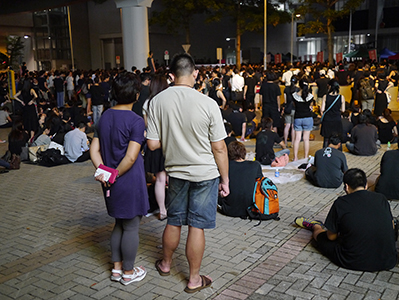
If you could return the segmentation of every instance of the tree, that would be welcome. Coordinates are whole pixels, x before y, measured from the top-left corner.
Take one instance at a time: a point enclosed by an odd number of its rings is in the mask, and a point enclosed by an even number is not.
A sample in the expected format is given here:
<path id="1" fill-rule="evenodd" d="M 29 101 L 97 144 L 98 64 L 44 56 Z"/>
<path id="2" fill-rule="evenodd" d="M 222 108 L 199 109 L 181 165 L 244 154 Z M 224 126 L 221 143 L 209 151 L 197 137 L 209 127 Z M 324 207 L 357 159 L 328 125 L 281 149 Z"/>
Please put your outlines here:
<path id="1" fill-rule="evenodd" d="M 170 33 L 177 33 L 178 29 L 183 28 L 185 32 L 185 40 L 186 44 L 190 44 L 190 27 L 191 21 L 194 15 L 204 13 L 209 11 L 207 7 L 211 6 L 213 1 L 209 0 L 162 0 L 164 8 L 161 12 L 154 11 L 150 19 L 150 25 L 157 24 L 165 26 Z"/>
<path id="2" fill-rule="evenodd" d="M 24 44 L 21 38 L 22 37 L 14 36 L 10 36 L 6 37 L 6 46 L 7 52 L 5 53 L 0 53 L 0 59 L 1 69 L 5 68 L 10 67 L 15 70 L 19 69 L 19 65 L 18 58 L 23 57 L 23 54 Z"/>
<path id="3" fill-rule="evenodd" d="M 221 17 L 226 16 L 230 17 L 236 26 L 236 64 L 240 69 L 241 63 L 240 59 L 241 45 L 241 36 L 247 31 L 262 31 L 264 27 L 264 0 L 219 0 L 213 5 L 214 15 L 210 20 L 219 21 Z M 274 4 L 267 3 L 267 23 L 275 26 L 278 24 L 288 22 L 291 20 L 290 14 L 286 12 L 278 10 Z"/>
<path id="4" fill-rule="evenodd" d="M 300 24 L 298 27 L 298 31 L 299 35 L 314 33 L 318 33 L 327 34 L 328 42 L 328 59 L 330 64 L 334 64 L 333 49 L 333 35 L 334 29 L 333 22 L 343 17 L 359 6 L 364 0 L 346 0 L 342 1 L 336 0 L 300 0 L 301 5 L 296 11 L 304 15 L 308 13 L 315 19 L 304 24 Z M 335 6 L 339 1 L 340 7 Z"/>

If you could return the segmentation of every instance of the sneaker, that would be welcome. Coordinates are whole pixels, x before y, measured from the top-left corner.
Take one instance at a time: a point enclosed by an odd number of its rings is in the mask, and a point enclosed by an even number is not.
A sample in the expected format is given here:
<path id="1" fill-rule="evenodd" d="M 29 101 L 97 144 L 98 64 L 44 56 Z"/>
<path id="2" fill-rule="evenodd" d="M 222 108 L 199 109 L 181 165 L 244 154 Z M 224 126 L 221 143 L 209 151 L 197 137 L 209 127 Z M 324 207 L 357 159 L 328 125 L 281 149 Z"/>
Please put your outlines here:
<path id="1" fill-rule="evenodd" d="M 315 220 L 307 219 L 303 217 L 296 217 L 294 221 L 296 225 L 300 226 L 299 227 L 311 230 L 313 230 L 314 225 L 316 225 L 316 224 L 321 226 L 324 227 L 324 225 L 321 221 Z"/>

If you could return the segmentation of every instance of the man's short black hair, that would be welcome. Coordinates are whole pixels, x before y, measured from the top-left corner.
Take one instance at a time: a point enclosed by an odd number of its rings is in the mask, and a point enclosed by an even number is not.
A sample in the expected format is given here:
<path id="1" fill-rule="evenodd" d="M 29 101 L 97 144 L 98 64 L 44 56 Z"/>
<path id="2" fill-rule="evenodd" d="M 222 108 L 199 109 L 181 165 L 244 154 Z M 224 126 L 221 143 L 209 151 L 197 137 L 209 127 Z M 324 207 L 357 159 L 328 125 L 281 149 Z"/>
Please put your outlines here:
<path id="1" fill-rule="evenodd" d="M 332 144 L 336 146 L 340 143 L 341 143 L 341 138 L 340 134 L 336 133 L 332 133 L 330 137 L 329 138 L 329 143 Z"/>
<path id="2" fill-rule="evenodd" d="M 365 188 L 367 184 L 367 178 L 365 172 L 360 169 L 356 168 L 352 168 L 352 169 L 347 170 L 344 175 L 343 180 L 344 184 L 347 184 L 350 188 L 354 190 L 358 188 L 359 187 L 363 187 Z"/>
<path id="3" fill-rule="evenodd" d="M 186 53 L 181 53 L 183 54 L 178 54 L 173 57 L 170 67 L 171 72 L 177 77 L 187 76 L 193 73 L 195 69 L 195 64 L 194 60 L 190 55 Z"/>
<path id="4" fill-rule="evenodd" d="M 267 118 L 263 118 L 261 122 L 262 129 L 268 129 L 268 130 L 272 128 L 273 126 L 273 120 L 269 117 L 265 117 Z"/>
<path id="5" fill-rule="evenodd" d="M 86 124 L 84 122 L 80 122 L 78 125 L 78 128 L 81 129 L 86 127 Z"/>

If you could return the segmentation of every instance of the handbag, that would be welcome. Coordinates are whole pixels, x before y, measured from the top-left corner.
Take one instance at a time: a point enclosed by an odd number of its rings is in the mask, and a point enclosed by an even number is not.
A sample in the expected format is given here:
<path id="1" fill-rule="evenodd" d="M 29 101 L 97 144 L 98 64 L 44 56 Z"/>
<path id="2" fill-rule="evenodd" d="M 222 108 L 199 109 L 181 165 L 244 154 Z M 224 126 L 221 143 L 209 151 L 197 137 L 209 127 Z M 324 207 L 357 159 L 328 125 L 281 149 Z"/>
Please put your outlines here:
<path id="1" fill-rule="evenodd" d="M 38 154 L 42 152 L 42 151 L 46 151 L 48 149 L 48 145 L 42 145 L 38 146 L 35 146 L 29 147 L 29 160 L 34 163 L 38 162 Z"/>
<path id="2" fill-rule="evenodd" d="M 55 149 L 60 150 L 61 154 L 61 155 L 65 155 L 65 153 L 64 146 L 60 144 L 53 141 L 52 140 L 48 147 L 48 149 Z"/>
<path id="3" fill-rule="evenodd" d="M 325 110 L 321 118 L 321 123 L 323 120 L 325 115 L 334 105 L 340 96 L 339 94 L 334 101 L 327 109 L 328 110 Z"/>

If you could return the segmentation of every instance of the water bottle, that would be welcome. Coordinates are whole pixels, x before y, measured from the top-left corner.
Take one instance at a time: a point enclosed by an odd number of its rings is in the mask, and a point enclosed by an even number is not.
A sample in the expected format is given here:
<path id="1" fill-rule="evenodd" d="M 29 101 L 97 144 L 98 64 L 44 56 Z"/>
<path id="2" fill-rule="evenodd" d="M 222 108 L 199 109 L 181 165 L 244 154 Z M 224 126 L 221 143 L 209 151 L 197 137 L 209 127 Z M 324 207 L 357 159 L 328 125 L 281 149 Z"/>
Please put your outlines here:
<path id="1" fill-rule="evenodd" d="M 389 140 L 387 144 L 387 149 L 390 150 L 391 144 Z"/>
<path id="2" fill-rule="evenodd" d="M 279 169 L 276 169 L 275 172 L 275 177 L 279 177 L 280 176 Z"/>

